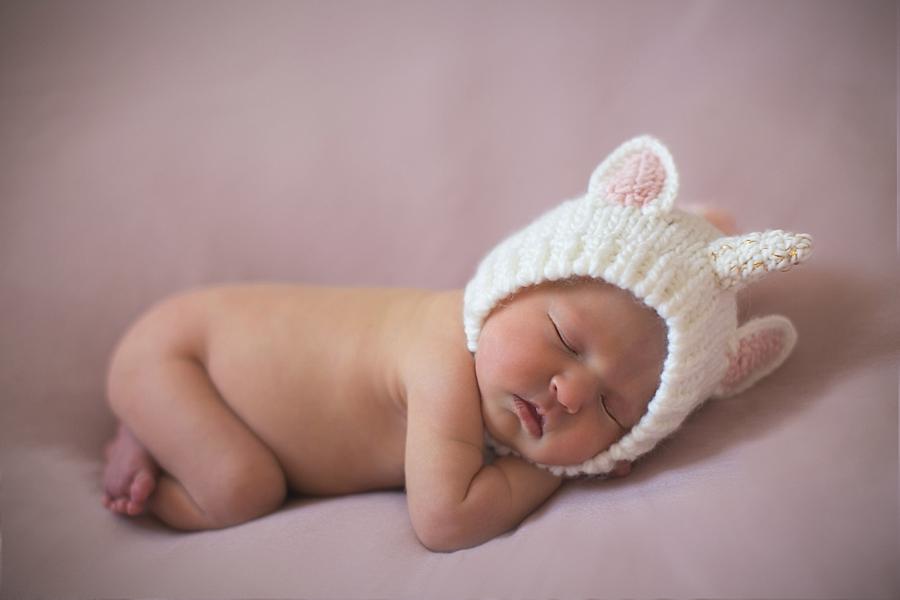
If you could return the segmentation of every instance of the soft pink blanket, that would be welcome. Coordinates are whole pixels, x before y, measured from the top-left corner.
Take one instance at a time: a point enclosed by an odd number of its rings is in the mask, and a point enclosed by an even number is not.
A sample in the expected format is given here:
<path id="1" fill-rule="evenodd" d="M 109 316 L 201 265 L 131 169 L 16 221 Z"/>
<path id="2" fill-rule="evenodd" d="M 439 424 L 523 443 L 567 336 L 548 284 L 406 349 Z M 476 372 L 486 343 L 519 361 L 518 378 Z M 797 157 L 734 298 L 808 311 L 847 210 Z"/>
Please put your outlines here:
<path id="1" fill-rule="evenodd" d="M 898 596 L 897 359 L 900 341 L 896 244 L 896 10 L 893 2 L 701 2 L 459 3 L 4 2 L 0 8 L 0 464 L 3 598 L 117 597 L 672 598 L 887 598 Z M 813 234 L 817 252 L 806 265 L 757 285 L 745 295 L 744 316 L 778 312 L 793 319 L 801 337 L 795 353 L 778 373 L 740 397 L 708 405 L 623 481 L 570 483 L 514 532 L 472 550 L 431 555 L 414 539 L 402 492 L 295 501 L 276 514 L 230 530 L 187 534 L 113 517 L 100 505 L 101 448 L 114 423 L 103 401 L 105 360 L 127 324 L 150 303 L 174 291 L 213 282 L 274 280 L 310 283 L 462 287 L 489 246 L 561 199 L 583 193 L 591 170 L 618 143 L 640 133 L 652 133 L 668 144 L 680 169 L 682 200 L 712 203 L 732 211 L 742 232 L 781 228 Z"/>

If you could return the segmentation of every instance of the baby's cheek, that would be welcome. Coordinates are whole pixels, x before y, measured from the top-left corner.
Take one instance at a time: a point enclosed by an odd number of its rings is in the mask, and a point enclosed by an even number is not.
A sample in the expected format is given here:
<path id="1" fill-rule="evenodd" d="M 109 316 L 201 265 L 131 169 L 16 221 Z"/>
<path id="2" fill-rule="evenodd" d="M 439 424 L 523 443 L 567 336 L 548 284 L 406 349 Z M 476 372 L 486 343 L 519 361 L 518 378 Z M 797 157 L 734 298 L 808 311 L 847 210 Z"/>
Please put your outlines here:
<path id="1" fill-rule="evenodd" d="M 480 345 L 475 355 L 475 368 L 477 381 L 483 393 L 486 391 L 484 387 L 494 385 L 495 378 L 497 378 L 498 364 L 494 354 L 490 346 L 486 344 Z"/>
<path id="2" fill-rule="evenodd" d="M 572 440 L 570 449 L 572 459 L 569 464 L 578 464 L 595 456 L 609 447 L 612 441 L 607 433 L 594 428 L 585 431 L 579 436 Z"/>
<path id="3" fill-rule="evenodd" d="M 528 372 L 528 356 L 520 344 L 502 342 L 495 337 L 487 337 L 479 346 L 475 356 L 476 376 L 481 380 L 499 383 L 514 384 L 510 379 L 517 379 L 519 374 Z"/>

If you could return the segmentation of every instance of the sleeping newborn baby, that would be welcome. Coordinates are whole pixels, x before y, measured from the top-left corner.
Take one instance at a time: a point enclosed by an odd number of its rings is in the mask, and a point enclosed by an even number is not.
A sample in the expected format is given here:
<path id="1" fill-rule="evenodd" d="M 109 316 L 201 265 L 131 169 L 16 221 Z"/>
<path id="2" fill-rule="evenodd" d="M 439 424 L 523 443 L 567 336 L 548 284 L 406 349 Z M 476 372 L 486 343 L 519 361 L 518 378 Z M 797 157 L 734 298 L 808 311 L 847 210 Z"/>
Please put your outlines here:
<path id="1" fill-rule="evenodd" d="M 405 487 L 412 526 L 419 540 L 431 550 L 446 551 L 479 544 L 515 527 L 570 477 L 627 474 L 633 462 L 678 428 L 689 413 L 707 399 L 737 394 L 779 366 L 791 351 L 797 335 L 787 318 L 771 315 L 737 326 L 736 291 L 773 270 L 786 270 L 811 254 L 811 237 L 777 230 L 732 237 L 702 217 L 673 207 L 679 180 L 668 150 L 654 138 L 640 136 L 622 145 L 593 171 L 586 195 L 563 203 L 499 244 L 484 258 L 465 290 L 438 292 L 396 289 L 329 289 L 282 285 L 254 285 L 205 289 L 167 299 L 147 312 L 127 333 L 113 354 L 108 379 L 108 401 L 121 424 L 107 448 L 104 506 L 131 517 L 147 511 L 174 528 L 189 530 L 228 527 L 275 511 L 290 493 L 321 496 Z M 498 457 L 485 460 L 487 445 Z"/>

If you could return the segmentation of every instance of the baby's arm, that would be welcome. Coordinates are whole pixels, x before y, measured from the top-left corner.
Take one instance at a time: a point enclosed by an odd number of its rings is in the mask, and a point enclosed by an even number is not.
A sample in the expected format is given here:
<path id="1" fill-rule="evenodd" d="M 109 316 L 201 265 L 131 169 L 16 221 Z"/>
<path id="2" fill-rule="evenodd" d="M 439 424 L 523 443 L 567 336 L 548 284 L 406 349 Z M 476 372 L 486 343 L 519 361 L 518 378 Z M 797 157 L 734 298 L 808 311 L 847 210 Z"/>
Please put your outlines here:
<path id="1" fill-rule="evenodd" d="M 448 374 L 445 381 L 422 382 L 408 390 L 408 427 L 406 449 L 406 488 L 410 515 L 415 532 L 425 546 L 434 551 L 450 551 L 479 544 L 513 528 L 559 488 L 561 479 L 516 457 L 501 457 L 488 466 L 483 463 L 483 426 L 477 389 L 471 369 L 460 368 L 456 374 Z"/>

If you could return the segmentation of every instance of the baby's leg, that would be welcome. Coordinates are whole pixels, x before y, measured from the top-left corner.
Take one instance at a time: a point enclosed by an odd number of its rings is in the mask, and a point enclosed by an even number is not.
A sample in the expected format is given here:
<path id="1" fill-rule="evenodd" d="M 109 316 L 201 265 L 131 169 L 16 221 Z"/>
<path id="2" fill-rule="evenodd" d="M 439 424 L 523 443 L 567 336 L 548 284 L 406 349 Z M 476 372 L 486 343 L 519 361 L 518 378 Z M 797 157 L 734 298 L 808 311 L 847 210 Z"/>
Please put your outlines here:
<path id="1" fill-rule="evenodd" d="M 275 456 L 233 412 L 221 398 L 204 365 L 205 341 L 205 316 L 201 305 L 191 297 L 170 300 L 141 319 L 122 341 L 113 358 L 108 381 L 108 399 L 113 410 L 123 423 L 125 436 L 132 435 L 133 445 L 127 451 L 140 453 L 140 448 L 146 449 L 150 465 L 158 464 L 162 470 L 147 501 L 149 510 L 168 525 L 181 529 L 203 529 L 224 527 L 252 519 L 275 510 L 284 500 L 286 489 L 284 474 Z M 138 509 L 141 503 L 130 498 L 123 503 L 113 498 L 107 504 L 111 509 L 130 514 L 129 501 Z M 136 472 L 132 486 L 139 492 L 143 491 Z M 143 472 L 153 473 L 153 468 L 145 468 Z"/>

